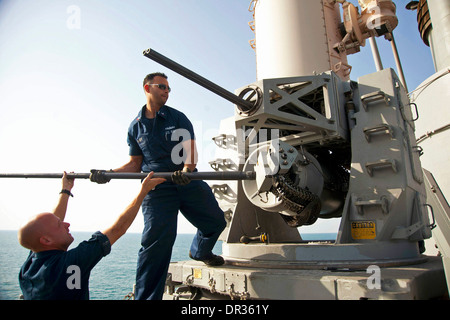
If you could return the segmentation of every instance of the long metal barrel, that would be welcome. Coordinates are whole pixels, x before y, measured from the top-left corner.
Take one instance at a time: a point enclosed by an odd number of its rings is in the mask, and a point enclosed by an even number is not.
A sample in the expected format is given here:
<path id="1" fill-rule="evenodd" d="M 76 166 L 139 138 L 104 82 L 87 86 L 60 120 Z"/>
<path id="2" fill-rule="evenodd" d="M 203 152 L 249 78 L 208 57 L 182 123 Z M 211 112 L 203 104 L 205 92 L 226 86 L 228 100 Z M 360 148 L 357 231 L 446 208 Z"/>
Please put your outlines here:
<path id="1" fill-rule="evenodd" d="M 226 172 L 201 172 L 183 173 L 192 180 L 252 180 L 256 179 L 256 173 L 250 171 L 246 172 L 238 171 L 230 171 Z M 0 178 L 36 178 L 40 179 L 51 178 L 62 178 L 63 174 L 61 173 L 0 173 Z M 144 179 L 149 173 L 132 173 L 110 172 L 105 172 L 105 177 L 112 179 Z M 66 177 L 77 179 L 89 179 L 91 173 L 68 173 Z M 153 176 L 155 178 L 164 178 L 171 181 L 172 172 L 155 172 Z"/>
<path id="2" fill-rule="evenodd" d="M 203 77 L 179 64 L 159 53 L 152 49 L 148 49 L 143 52 L 144 56 L 168 68 L 192 81 L 200 85 L 225 99 L 241 107 L 241 110 L 249 110 L 253 107 L 252 103 L 241 98 L 220 86 Z"/>

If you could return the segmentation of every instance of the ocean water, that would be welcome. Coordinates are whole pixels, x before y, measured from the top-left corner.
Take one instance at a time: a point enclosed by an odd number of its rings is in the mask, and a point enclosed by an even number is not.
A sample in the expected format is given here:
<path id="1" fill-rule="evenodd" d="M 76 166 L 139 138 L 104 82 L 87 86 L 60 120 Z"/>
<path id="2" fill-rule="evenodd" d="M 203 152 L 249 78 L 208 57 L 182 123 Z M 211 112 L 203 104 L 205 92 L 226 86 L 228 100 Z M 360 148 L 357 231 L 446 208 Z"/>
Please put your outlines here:
<path id="1" fill-rule="evenodd" d="M 140 241 L 141 235 L 136 233 L 128 233 L 118 240 L 113 246 L 110 254 L 102 259 L 92 271 L 89 285 L 90 291 L 90 298 L 93 300 L 122 300 L 128 293 L 132 292 L 135 279 L 135 273 L 137 261 L 137 256 L 140 246 Z M 0 300 L 17 300 L 21 293 L 18 281 L 19 270 L 29 254 L 29 251 L 20 246 L 17 240 L 17 231 L 0 231 Z M 178 234 L 172 253 L 172 262 L 179 261 L 189 260 L 188 253 L 194 234 Z M 335 240 L 336 234 L 302 234 L 303 239 L 308 240 Z M 81 242 L 90 238 L 92 233 L 82 232 L 73 232 L 74 242 L 71 247 L 76 246 Z M 212 251 L 216 254 L 222 254 L 222 242 L 219 241 Z"/>

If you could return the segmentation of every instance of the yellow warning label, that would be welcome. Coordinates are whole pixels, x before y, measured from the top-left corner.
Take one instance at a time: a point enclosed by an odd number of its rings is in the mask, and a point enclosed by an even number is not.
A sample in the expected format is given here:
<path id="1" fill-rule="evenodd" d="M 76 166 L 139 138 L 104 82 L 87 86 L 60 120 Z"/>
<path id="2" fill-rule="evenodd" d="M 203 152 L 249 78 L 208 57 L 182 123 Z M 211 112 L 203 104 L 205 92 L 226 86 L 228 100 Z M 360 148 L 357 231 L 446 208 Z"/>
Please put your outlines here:
<path id="1" fill-rule="evenodd" d="M 352 238 L 356 240 L 361 239 L 375 239 L 376 237 L 376 231 L 375 222 L 371 221 L 355 221 L 351 223 L 351 230 Z"/>
<path id="2" fill-rule="evenodd" d="M 196 279 L 201 279 L 202 277 L 202 271 L 203 270 L 199 269 L 194 268 L 193 271 L 195 280 Z"/>

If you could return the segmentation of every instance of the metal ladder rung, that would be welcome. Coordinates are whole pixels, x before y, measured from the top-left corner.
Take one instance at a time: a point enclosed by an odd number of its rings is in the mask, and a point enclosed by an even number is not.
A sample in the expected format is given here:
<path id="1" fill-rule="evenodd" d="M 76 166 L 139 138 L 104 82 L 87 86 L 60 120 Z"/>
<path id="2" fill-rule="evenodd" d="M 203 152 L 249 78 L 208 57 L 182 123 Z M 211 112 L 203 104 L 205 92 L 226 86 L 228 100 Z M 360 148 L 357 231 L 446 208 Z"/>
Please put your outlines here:
<path id="1" fill-rule="evenodd" d="M 377 102 L 381 100 L 384 100 L 385 103 L 388 107 L 390 99 L 388 95 L 382 91 L 374 91 L 376 92 L 369 93 L 362 96 L 361 95 L 361 99 L 364 109 L 367 111 L 369 103 Z"/>
<path id="2" fill-rule="evenodd" d="M 388 199 L 384 196 L 383 196 L 378 200 L 368 200 L 364 201 L 360 199 L 357 199 L 354 204 L 357 208 L 358 214 L 362 215 L 363 213 L 363 207 L 368 206 L 380 206 L 382 211 L 385 215 L 389 213 L 389 203 Z"/>
<path id="3" fill-rule="evenodd" d="M 397 171 L 398 173 L 396 160 L 392 159 L 381 159 L 381 160 L 374 162 L 367 162 L 365 166 L 368 173 L 372 178 L 373 174 L 373 170 L 376 169 L 380 168 L 391 167 L 394 172 L 397 173 Z"/>
<path id="4" fill-rule="evenodd" d="M 373 134 L 383 132 L 386 134 L 390 135 L 391 138 L 394 138 L 394 131 L 392 127 L 390 125 L 386 124 L 381 124 L 376 126 L 368 128 L 364 128 L 363 131 L 365 135 L 366 140 L 369 142 L 370 142 L 372 133 Z"/>

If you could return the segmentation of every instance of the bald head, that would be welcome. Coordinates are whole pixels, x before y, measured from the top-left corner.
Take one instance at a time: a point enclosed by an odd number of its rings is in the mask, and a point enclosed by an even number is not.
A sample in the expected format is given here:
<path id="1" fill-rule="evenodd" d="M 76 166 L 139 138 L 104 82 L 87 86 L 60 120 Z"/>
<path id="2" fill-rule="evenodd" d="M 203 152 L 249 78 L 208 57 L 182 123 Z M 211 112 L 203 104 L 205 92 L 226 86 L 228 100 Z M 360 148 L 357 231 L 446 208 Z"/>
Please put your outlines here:
<path id="1" fill-rule="evenodd" d="M 20 229 L 18 233 L 18 238 L 19 242 L 22 246 L 35 252 L 38 252 L 50 250 L 62 250 L 66 251 L 74 239 L 69 232 L 70 223 L 62 222 L 58 217 L 51 213 L 41 213 L 32 218 L 29 222 Z"/>

